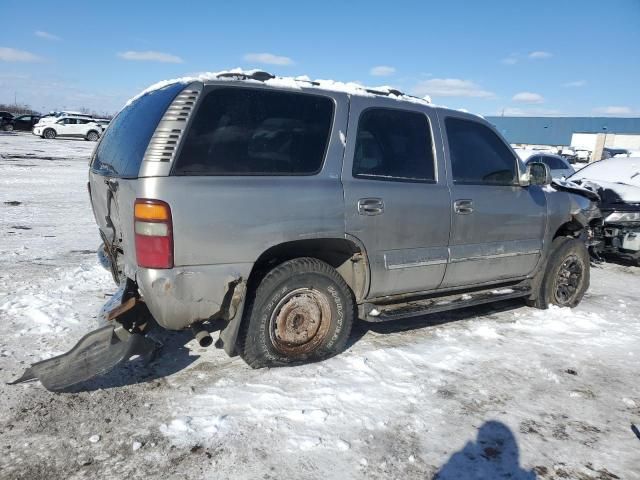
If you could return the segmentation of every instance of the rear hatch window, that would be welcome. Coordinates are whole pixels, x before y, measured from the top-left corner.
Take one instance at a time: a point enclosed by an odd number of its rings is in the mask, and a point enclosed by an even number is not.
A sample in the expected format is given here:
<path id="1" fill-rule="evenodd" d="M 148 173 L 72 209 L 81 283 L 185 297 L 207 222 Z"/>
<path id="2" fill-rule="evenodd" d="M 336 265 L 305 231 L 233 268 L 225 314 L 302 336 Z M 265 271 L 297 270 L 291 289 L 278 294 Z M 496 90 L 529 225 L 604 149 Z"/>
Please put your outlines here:
<path id="1" fill-rule="evenodd" d="M 126 178 L 137 178 L 143 157 L 150 140 L 158 124 L 169 105 L 185 85 L 180 83 L 176 83 L 150 92 L 137 99 L 123 109 L 118 114 L 111 122 L 97 148 L 91 166 L 93 172 L 104 176 Z"/>

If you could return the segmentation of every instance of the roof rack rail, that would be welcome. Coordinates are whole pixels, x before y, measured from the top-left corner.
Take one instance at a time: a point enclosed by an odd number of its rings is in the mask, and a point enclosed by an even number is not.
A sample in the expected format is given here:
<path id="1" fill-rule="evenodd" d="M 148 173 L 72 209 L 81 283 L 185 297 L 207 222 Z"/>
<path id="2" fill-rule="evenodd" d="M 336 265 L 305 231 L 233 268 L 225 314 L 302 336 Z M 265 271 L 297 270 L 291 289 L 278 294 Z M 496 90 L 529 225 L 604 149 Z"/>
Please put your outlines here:
<path id="1" fill-rule="evenodd" d="M 217 78 L 236 78 L 245 80 L 249 79 L 253 80 L 262 81 L 270 80 L 276 77 L 274 75 L 264 71 L 257 71 L 250 73 L 228 72 L 221 73 L 217 75 Z"/>
<path id="2" fill-rule="evenodd" d="M 298 77 L 294 78 L 296 82 L 304 82 L 309 84 L 313 86 L 319 86 L 320 84 L 320 82 L 311 80 L 310 79 L 300 78 L 296 78 Z"/>
<path id="3" fill-rule="evenodd" d="M 390 96 L 388 95 L 403 96 L 407 96 L 404 93 L 396 89 L 379 90 L 373 89 L 366 89 L 366 92 L 377 95 Z"/>

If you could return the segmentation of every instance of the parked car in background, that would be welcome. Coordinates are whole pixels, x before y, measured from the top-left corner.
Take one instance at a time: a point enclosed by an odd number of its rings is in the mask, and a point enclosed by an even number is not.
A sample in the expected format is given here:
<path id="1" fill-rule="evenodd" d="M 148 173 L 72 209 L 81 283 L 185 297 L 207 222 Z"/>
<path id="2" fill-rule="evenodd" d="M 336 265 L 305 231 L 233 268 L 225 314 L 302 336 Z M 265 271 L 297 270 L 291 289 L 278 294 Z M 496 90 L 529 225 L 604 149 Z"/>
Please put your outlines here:
<path id="1" fill-rule="evenodd" d="M 10 131 L 12 130 L 27 131 L 31 132 L 34 126 L 34 125 L 38 123 L 41 117 L 39 115 L 29 114 L 21 115 L 12 118 L 5 126 L 5 130 Z"/>
<path id="2" fill-rule="evenodd" d="M 601 242 L 596 248 L 597 252 L 605 255 L 610 254 L 624 257 L 640 265 L 640 158 L 624 157 L 603 160 L 589 164 L 567 179 L 600 195 L 599 207 L 604 219 L 602 225 L 595 230 L 596 238 Z"/>
<path id="3" fill-rule="evenodd" d="M 566 160 L 571 164 L 572 164 L 576 163 L 577 159 L 577 153 L 576 151 L 573 147 L 569 146 L 564 146 L 566 147 L 559 148 L 559 152 L 558 154 Z"/>
<path id="4" fill-rule="evenodd" d="M 80 112 L 68 111 L 61 111 L 57 112 L 51 112 L 48 114 L 41 117 L 40 123 L 54 123 L 60 119 L 67 116 L 72 116 L 78 118 L 93 119 L 93 116 L 89 114 L 85 114 Z"/>
<path id="5" fill-rule="evenodd" d="M 110 119 L 98 119 L 100 118 L 92 120 L 97 124 L 100 125 L 103 129 L 103 130 L 107 128 L 111 121 Z"/>
<path id="6" fill-rule="evenodd" d="M 582 148 L 577 148 L 575 149 L 576 155 L 576 162 L 582 163 L 586 163 L 589 162 L 591 155 L 592 152 L 590 150 Z"/>
<path id="7" fill-rule="evenodd" d="M 13 118 L 14 117 L 12 113 L 5 111 L 0 111 L 0 129 L 4 130 L 8 130 L 7 126 Z"/>
<path id="8" fill-rule="evenodd" d="M 560 178 L 567 177 L 575 173 L 575 170 L 568 160 L 558 155 L 548 154 L 534 154 L 526 159 L 525 164 L 527 164 L 534 162 L 540 162 L 545 164 L 549 169 L 553 178 Z"/>
<path id="9" fill-rule="evenodd" d="M 627 158 L 630 154 L 629 150 L 623 148 L 619 148 L 605 147 L 603 150 L 602 159 L 606 159 L 615 157 L 616 156 L 627 156 Z"/>
<path id="10" fill-rule="evenodd" d="M 90 141 L 97 141 L 100 137 L 103 131 L 102 127 L 89 118 L 73 116 L 64 116 L 53 122 L 49 121 L 44 123 L 41 121 L 33 128 L 32 133 L 46 139 L 53 139 L 57 137 L 70 137 L 83 138 Z"/>

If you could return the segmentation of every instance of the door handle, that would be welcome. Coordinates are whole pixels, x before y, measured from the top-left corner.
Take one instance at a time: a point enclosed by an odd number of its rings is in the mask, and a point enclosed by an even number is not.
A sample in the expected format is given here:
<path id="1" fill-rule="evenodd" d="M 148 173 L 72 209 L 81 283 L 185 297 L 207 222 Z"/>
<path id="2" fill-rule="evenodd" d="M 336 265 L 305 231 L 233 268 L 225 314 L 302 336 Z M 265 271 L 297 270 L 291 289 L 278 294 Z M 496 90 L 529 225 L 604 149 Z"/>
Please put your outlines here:
<path id="1" fill-rule="evenodd" d="M 473 211 L 473 201 L 468 199 L 462 199 L 460 200 L 456 200 L 453 205 L 454 205 L 454 210 L 456 214 L 465 215 L 471 214 Z"/>
<path id="2" fill-rule="evenodd" d="M 378 215 L 384 213 L 384 204 L 382 199 L 378 198 L 364 198 L 359 200 L 358 201 L 358 213 L 361 215 Z"/>

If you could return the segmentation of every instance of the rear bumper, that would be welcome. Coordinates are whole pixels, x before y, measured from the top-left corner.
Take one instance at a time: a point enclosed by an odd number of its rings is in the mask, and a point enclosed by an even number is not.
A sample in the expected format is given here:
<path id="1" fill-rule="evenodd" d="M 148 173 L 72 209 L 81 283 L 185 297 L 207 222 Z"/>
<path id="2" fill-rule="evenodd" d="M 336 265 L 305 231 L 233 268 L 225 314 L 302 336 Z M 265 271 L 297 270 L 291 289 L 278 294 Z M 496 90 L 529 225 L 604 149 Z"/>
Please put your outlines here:
<path id="1" fill-rule="evenodd" d="M 156 269 L 138 268 L 136 278 L 139 290 L 152 315 L 158 324 L 169 330 L 182 330 L 195 322 L 208 319 L 213 316 L 220 316 L 226 319 L 232 318 L 237 310 L 239 305 L 230 305 L 234 290 L 247 279 L 253 265 L 249 263 L 229 264 L 183 267 L 176 267 L 172 269 Z"/>

